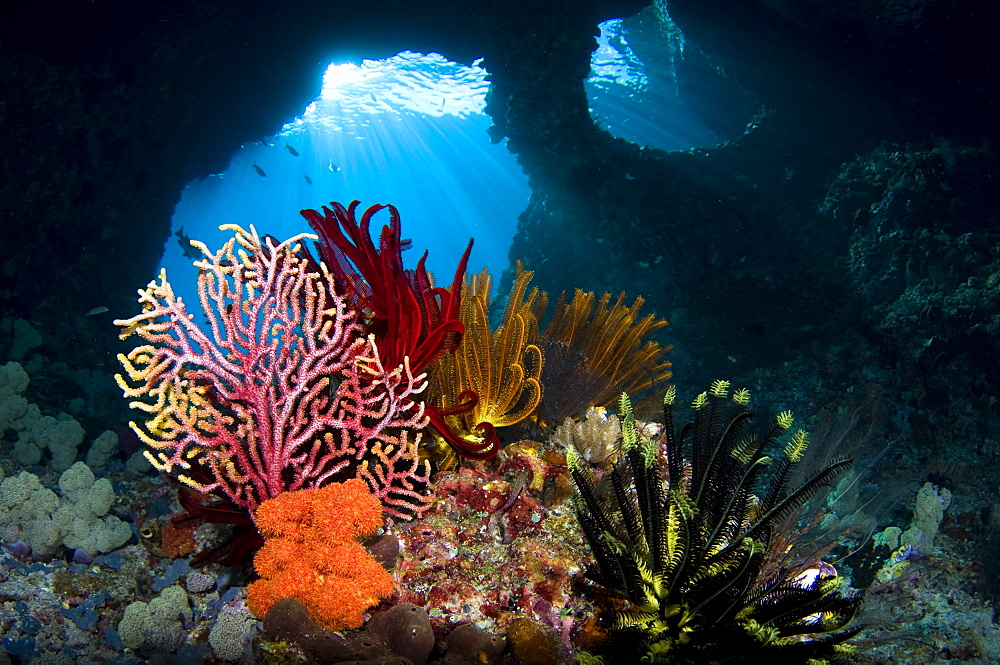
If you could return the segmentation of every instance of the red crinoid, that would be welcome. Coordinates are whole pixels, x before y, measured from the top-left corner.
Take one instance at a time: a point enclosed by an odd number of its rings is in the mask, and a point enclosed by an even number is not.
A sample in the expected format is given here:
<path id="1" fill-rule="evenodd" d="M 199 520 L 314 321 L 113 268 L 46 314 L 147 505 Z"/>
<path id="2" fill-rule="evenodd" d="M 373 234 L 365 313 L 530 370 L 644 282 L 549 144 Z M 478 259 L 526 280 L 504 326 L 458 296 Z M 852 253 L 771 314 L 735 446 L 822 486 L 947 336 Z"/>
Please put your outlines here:
<path id="1" fill-rule="evenodd" d="M 367 320 L 369 332 L 373 333 L 385 367 L 397 367 L 408 356 L 411 372 L 418 373 L 444 353 L 458 347 L 465 328 L 458 318 L 464 274 L 473 243 L 471 239 L 459 263 L 450 289 L 435 287 L 425 267 L 427 252 L 419 259 L 416 269 L 403 269 L 402 250 L 410 248 L 410 241 L 401 239 L 399 212 L 393 205 L 374 205 L 366 209 L 358 221 L 355 211 L 360 201 L 355 200 L 346 208 L 336 201 L 322 208 L 323 215 L 311 208 L 300 212 L 320 237 L 319 251 L 335 278 L 337 284 Z M 373 215 L 383 209 L 389 209 L 389 224 L 382 226 L 377 247 L 369 229 Z"/>
<path id="2" fill-rule="evenodd" d="M 218 490 L 207 494 L 199 492 L 185 485 L 179 485 L 178 490 L 178 499 L 183 509 L 182 513 L 172 516 L 171 521 L 174 526 L 199 525 L 203 523 L 226 524 L 233 525 L 231 535 L 220 544 L 204 548 L 192 557 L 188 565 L 193 568 L 200 568 L 210 563 L 219 562 L 226 566 L 240 565 L 254 554 L 264 544 L 264 538 L 259 533 L 250 514 L 245 507 L 236 504 L 222 492 Z M 199 481 L 207 483 L 212 478 L 207 471 L 195 464 L 188 472 Z"/>
<path id="3" fill-rule="evenodd" d="M 306 208 L 300 212 L 321 239 L 317 245 L 321 256 L 334 276 L 336 285 L 353 303 L 355 310 L 361 313 L 387 367 L 398 366 L 408 357 L 411 371 L 416 375 L 446 352 L 455 350 L 461 342 L 464 326 L 459 317 L 462 284 L 473 242 L 472 238 L 459 262 L 450 288 L 435 287 L 425 267 L 427 252 L 419 259 L 416 269 L 403 269 L 402 251 L 412 244 L 401 237 L 399 211 L 392 205 L 374 205 L 366 209 L 359 220 L 355 213 L 360 201 L 354 200 L 346 208 L 336 201 L 322 208 L 322 212 Z M 458 453 L 473 460 L 494 456 L 499 446 L 473 444 L 461 438 L 446 425 L 443 416 L 458 413 L 454 407 L 445 414 L 427 404 L 426 412 L 432 424 Z M 389 210 L 389 224 L 383 225 L 376 245 L 370 230 L 372 217 L 384 208 Z M 462 408 L 470 410 L 478 397 L 464 394 Z"/>

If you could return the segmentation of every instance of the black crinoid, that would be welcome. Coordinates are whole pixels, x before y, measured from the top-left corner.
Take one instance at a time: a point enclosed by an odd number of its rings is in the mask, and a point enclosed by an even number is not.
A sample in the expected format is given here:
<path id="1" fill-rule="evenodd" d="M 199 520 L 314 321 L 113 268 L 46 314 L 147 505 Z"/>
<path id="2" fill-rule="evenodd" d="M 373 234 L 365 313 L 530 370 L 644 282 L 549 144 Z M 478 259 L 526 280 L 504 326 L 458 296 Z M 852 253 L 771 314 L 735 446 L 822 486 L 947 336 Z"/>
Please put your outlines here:
<path id="1" fill-rule="evenodd" d="M 778 455 L 768 455 L 792 424 L 791 412 L 782 412 L 755 435 L 744 431 L 752 418 L 746 389 L 728 395 L 729 382 L 718 381 L 693 401 L 693 421 L 679 427 L 675 421 L 675 390 L 670 387 L 664 400 L 664 433 L 653 440 L 639 432 L 628 397 L 621 396 L 622 439 L 617 466 L 600 482 L 572 450 L 568 455 L 571 473 L 577 488 L 575 510 L 597 564 L 589 577 L 615 595 L 617 605 L 604 615 L 621 639 L 613 640 L 617 652 L 614 662 L 725 663 L 766 662 L 770 665 L 815 662 L 848 649 L 843 643 L 858 631 L 845 628 L 861 601 L 860 595 L 838 592 L 839 580 L 833 568 L 815 558 L 791 563 L 787 555 L 790 536 L 777 528 L 801 511 L 806 501 L 850 466 L 849 459 L 834 460 L 791 488 L 791 475 L 806 449 L 807 435 L 801 430 L 791 435 Z M 631 660 L 617 654 L 635 647 Z"/>

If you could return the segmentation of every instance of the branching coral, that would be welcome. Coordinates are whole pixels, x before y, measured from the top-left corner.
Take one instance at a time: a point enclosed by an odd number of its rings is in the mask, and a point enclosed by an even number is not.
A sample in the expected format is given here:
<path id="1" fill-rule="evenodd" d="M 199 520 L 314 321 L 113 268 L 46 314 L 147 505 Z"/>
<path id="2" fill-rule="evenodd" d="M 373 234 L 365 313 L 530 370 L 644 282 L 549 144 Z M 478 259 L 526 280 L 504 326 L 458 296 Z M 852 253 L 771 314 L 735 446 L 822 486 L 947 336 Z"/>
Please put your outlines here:
<path id="1" fill-rule="evenodd" d="M 514 282 L 500 324 L 494 331 L 490 326 L 490 300 L 492 280 L 487 269 L 467 281 L 459 317 L 465 328 L 464 340 L 456 351 L 441 358 L 431 369 L 430 383 L 437 396 L 440 418 L 435 418 L 435 409 L 429 409 L 432 424 L 436 426 L 445 418 L 449 424 L 438 428 L 460 453 L 471 458 L 488 458 L 496 453 L 500 445 L 495 429 L 516 424 L 531 415 L 538 405 L 542 395 L 541 385 L 542 355 L 534 341 L 537 337 L 537 323 L 532 309 L 538 294 L 537 288 L 527 292 L 532 272 L 520 272 Z M 464 439 L 456 444 L 448 437 L 449 429 L 459 433 Z M 464 406 L 460 401 L 464 398 L 468 400 Z"/>
<path id="2" fill-rule="evenodd" d="M 429 468 L 416 460 L 416 441 L 405 433 L 426 426 L 422 403 L 415 400 L 425 387 L 424 375 L 415 375 L 405 357 L 398 366 L 386 368 L 370 338 L 362 338 L 355 316 L 335 290 L 333 277 L 300 249 L 301 234 L 280 244 L 234 225 L 226 225 L 235 234 L 216 254 L 194 241 L 207 257 L 199 262 L 199 298 L 208 323 L 207 331 L 197 324 L 183 302 L 176 297 L 164 273 L 139 292 L 143 313 L 115 323 L 123 327 L 122 338 L 137 335 L 145 342 L 119 358 L 126 372 L 116 377 L 132 407 L 148 415 L 146 422 L 130 424 L 151 450 L 146 453 L 153 465 L 168 473 L 179 467 L 179 479 L 197 491 L 225 497 L 231 505 L 250 511 L 277 494 L 357 476 L 367 479 L 391 512 L 417 514 L 428 508 L 428 499 L 416 489 L 429 479 Z"/>
<path id="3" fill-rule="evenodd" d="M 788 488 L 791 472 L 805 453 L 807 436 L 800 430 L 790 437 L 781 456 L 774 458 L 764 453 L 792 426 L 791 413 L 778 414 L 760 434 L 743 435 L 751 414 L 747 407 L 749 392 L 740 389 L 728 399 L 728 383 L 719 381 L 694 401 L 694 421 L 679 427 L 675 417 L 673 389 L 668 391 L 664 404 L 664 433 L 660 442 L 640 436 L 629 400 L 623 395 L 621 459 L 609 476 L 608 498 L 604 499 L 594 477 L 572 448 L 567 451 L 571 472 L 578 489 L 576 512 L 598 566 L 591 576 L 604 587 L 622 595 L 626 607 L 612 612 L 613 627 L 631 636 L 630 643 L 640 646 L 634 661 L 672 663 L 759 662 L 800 663 L 832 653 L 853 631 L 834 632 L 848 624 L 861 599 L 838 593 L 838 579 L 832 567 L 817 560 L 782 566 L 768 560 L 777 525 L 850 465 L 848 460 L 839 459 L 813 473 L 798 487 Z"/>

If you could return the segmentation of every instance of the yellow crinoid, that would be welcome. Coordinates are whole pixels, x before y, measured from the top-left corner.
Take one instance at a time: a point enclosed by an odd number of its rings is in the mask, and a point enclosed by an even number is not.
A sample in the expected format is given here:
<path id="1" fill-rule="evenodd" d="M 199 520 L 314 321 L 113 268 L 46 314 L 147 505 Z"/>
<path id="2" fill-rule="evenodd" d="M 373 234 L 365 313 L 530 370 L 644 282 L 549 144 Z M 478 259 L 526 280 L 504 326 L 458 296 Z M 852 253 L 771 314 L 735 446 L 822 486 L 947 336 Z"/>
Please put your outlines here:
<path id="1" fill-rule="evenodd" d="M 537 419 L 542 426 L 558 426 L 566 417 L 581 418 L 589 407 L 612 405 L 622 392 L 634 395 L 651 397 L 671 376 L 671 363 L 664 358 L 671 346 L 662 346 L 648 337 L 669 323 L 651 313 L 641 314 L 644 299 L 637 296 L 630 306 L 623 291 L 613 301 L 610 292 L 597 298 L 594 293 L 578 289 L 570 300 L 565 293 L 561 294 L 540 336 L 540 344 L 544 350 L 546 369 L 543 381 L 546 388 L 546 399 L 537 413 Z M 535 315 L 539 321 L 546 319 L 547 299 L 544 293 L 536 300 Z"/>
<path id="2" fill-rule="evenodd" d="M 542 353 L 537 345 L 538 325 L 533 310 L 539 293 L 537 289 L 527 290 L 533 272 L 521 270 L 515 279 L 499 325 L 495 330 L 490 327 L 490 301 L 492 278 L 487 268 L 467 279 L 463 289 L 460 318 L 465 327 L 462 343 L 454 353 L 445 354 L 430 370 L 431 400 L 441 417 L 431 421 L 453 448 L 468 457 L 490 457 L 499 446 L 494 430 L 518 423 L 532 414 L 541 400 Z M 466 454 L 469 444 L 478 452 L 474 455 Z M 450 441 L 456 434 L 460 441 Z"/>

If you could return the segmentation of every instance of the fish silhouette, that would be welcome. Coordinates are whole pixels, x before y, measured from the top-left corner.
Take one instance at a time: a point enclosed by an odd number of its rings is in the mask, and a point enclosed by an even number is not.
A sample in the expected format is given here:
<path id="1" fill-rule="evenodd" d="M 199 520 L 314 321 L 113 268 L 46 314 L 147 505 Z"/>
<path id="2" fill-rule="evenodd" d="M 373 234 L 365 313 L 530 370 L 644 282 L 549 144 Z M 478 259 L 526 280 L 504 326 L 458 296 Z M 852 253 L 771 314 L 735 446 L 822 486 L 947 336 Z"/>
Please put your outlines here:
<path id="1" fill-rule="evenodd" d="M 196 259 L 201 257 L 201 253 L 193 244 L 188 236 L 183 231 L 183 226 L 174 234 L 178 239 L 178 243 L 182 250 L 182 253 L 185 258 Z"/>

